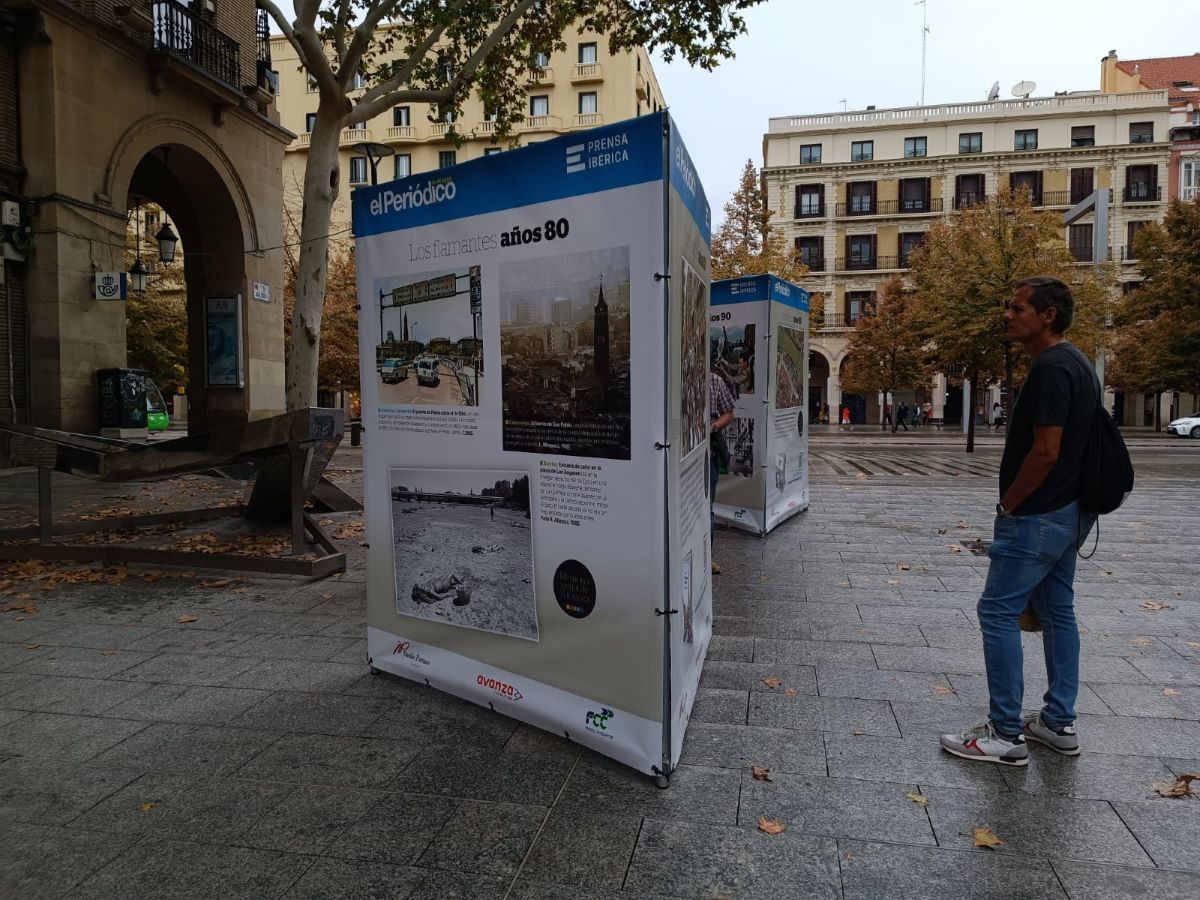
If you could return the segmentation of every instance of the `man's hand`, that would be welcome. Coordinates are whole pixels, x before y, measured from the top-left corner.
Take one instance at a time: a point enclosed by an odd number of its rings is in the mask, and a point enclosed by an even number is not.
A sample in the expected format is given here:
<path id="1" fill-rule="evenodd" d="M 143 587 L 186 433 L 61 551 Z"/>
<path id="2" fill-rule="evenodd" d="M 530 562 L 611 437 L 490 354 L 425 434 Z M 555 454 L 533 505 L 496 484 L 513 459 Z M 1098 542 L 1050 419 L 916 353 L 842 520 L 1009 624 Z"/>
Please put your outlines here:
<path id="1" fill-rule="evenodd" d="M 723 414 L 711 422 L 710 431 L 721 431 L 728 427 L 734 420 L 734 413 L 731 411 Z"/>
<path id="2" fill-rule="evenodd" d="M 1012 484 L 1000 501 L 1003 508 L 1010 512 L 1015 512 L 1018 508 L 1043 482 L 1055 465 L 1059 457 L 1063 428 L 1056 425 L 1035 425 L 1033 446 L 1023 461 Z"/>

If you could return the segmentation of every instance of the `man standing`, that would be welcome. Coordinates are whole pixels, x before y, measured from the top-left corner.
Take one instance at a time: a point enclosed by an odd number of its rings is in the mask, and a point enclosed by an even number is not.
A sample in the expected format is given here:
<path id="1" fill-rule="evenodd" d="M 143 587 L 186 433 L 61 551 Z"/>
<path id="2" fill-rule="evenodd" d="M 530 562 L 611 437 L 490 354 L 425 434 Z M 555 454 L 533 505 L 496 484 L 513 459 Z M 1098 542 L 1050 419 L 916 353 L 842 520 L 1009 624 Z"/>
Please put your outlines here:
<path id="1" fill-rule="evenodd" d="M 727 465 L 729 458 L 724 436 L 722 432 L 734 421 L 735 397 L 723 378 L 710 370 L 709 377 L 710 403 L 710 493 L 710 541 L 713 524 L 712 508 L 715 501 L 715 495 L 718 479 L 718 453 Z M 718 574 L 722 571 L 714 558 L 711 562 L 711 574 Z"/>
<path id="2" fill-rule="evenodd" d="M 1095 522 L 1095 516 L 1078 508 L 1080 461 L 1099 401 L 1099 384 L 1086 357 L 1063 336 L 1073 317 L 1073 299 L 1068 287 L 1056 278 L 1038 277 L 1022 280 L 1004 314 L 1007 338 L 1023 345 L 1033 360 L 1025 386 L 1018 397 L 1007 434 L 1000 470 L 1000 487 L 987 580 L 977 608 L 983 642 L 990 701 L 989 720 L 961 734 L 942 734 L 941 748 L 960 757 L 1017 766 L 1028 764 L 1027 738 L 1066 755 L 1077 755 L 1080 747 L 1074 725 L 1079 681 L 1079 637 L 1073 605 L 1076 552 Z M 1023 664 L 1019 616 L 1030 603 L 1041 622 L 1049 687 L 1040 713 L 1023 717 Z"/>

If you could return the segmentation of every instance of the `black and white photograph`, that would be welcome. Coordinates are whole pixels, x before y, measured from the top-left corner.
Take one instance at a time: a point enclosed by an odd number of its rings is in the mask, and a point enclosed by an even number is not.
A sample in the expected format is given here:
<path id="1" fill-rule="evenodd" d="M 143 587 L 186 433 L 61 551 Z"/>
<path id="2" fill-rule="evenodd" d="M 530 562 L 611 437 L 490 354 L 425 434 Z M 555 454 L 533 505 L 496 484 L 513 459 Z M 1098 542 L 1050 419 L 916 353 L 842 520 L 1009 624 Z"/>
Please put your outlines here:
<path id="1" fill-rule="evenodd" d="M 779 325 L 776 358 L 776 387 L 775 408 L 780 409 L 798 407 L 803 403 L 804 393 L 803 374 L 807 351 L 805 345 L 805 336 L 802 330 Z"/>
<path id="2" fill-rule="evenodd" d="M 374 285 L 378 302 L 380 342 L 375 347 L 376 387 L 380 406 L 427 405 L 478 406 L 483 386 L 484 370 L 482 328 L 482 275 L 480 266 L 463 266 L 453 269 L 377 279 Z"/>
<path id="3" fill-rule="evenodd" d="M 755 420 L 750 417 L 736 417 L 727 431 L 730 456 L 729 474 L 747 477 L 752 477 L 754 473 L 754 442 Z"/>
<path id="4" fill-rule="evenodd" d="M 711 369 L 726 380 L 735 397 L 755 394 L 755 380 L 754 376 L 756 325 L 752 323 L 745 324 L 713 323 L 709 330 L 709 352 Z"/>
<path id="5" fill-rule="evenodd" d="M 504 263 L 499 268 L 502 397 L 504 407 L 503 450 L 626 460 L 630 458 L 630 295 L 629 250 L 628 246 Z"/>
<path id="6" fill-rule="evenodd" d="M 705 340 L 708 328 L 708 314 L 707 290 L 701 276 L 683 259 L 681 353 L 681 430 L 682 438 L 681 459 L 706 441 L 708 432 L 707 409 L 707 375 L 705 352 Z"/>
<path id="7" fill-rule="evenodd" d="M 786 485 L 786 454 L 776 454 L 774 460 L 774 467 L 775 485 L 778 490 L 782 491 Z"/>
<path id="8" fill-rule="evenodd" d="M 522 639 L 539 640 L 534 579 L 529 475 L 525 472 L 497 470 L 393 469 L 389 469 L 397 613 Z"/>

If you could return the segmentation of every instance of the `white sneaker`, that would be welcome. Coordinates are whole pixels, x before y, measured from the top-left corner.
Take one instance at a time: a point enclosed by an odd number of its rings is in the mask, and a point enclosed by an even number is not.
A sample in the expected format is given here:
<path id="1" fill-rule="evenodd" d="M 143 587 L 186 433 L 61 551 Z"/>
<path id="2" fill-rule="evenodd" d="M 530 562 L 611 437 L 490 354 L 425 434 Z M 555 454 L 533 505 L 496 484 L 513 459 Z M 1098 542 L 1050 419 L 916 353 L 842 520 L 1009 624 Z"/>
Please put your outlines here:
<path id="1" fill-rule="evenodd" d="M 1077 732 L 1073 724 L 1065 726 L 1057 731 L 1042 723 L 1039 713 L 1031 716 L 1026 716 L 1022 735 L 1028 740 L 1035 741 L 1052 749 L 1063 755 L 1073 756 L 1081 754 Z"/>
<path id="2" fill-rule="evenodd" d="M 941 734 L 940 739 L 940 746 L 945 751 L 965 759 L 993 762 L 1013 766 L 1026 766 L 1028 762 L 1028 751 L 1023 735 L 1018 735 L 1011 740 L 998 734 L 989 721 L 972 727 L 961 734 Z"/>

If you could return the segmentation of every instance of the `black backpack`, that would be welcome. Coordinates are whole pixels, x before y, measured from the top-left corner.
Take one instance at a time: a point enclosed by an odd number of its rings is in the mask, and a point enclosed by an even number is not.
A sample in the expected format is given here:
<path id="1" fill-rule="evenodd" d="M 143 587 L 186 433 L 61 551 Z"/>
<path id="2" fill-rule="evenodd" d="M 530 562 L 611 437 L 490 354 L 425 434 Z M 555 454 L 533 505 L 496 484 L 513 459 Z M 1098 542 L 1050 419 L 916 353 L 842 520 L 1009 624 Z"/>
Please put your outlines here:
<path id="1" fill-rule="evenodd" d="M 1080 480 L 1079 503 L 1082 509 L 1101 515 L 1111 513 L 1119 508 L 1132 491 L 1134 483 L 1134 471 L 1130 456 L 1116 423 L 1103 407 L 1097 406 L 1080 461 Z"/>

